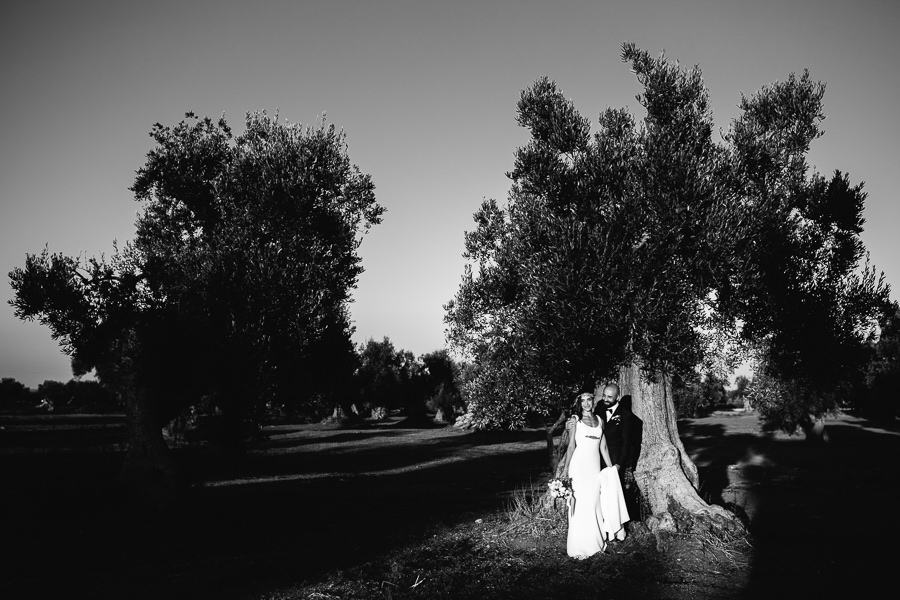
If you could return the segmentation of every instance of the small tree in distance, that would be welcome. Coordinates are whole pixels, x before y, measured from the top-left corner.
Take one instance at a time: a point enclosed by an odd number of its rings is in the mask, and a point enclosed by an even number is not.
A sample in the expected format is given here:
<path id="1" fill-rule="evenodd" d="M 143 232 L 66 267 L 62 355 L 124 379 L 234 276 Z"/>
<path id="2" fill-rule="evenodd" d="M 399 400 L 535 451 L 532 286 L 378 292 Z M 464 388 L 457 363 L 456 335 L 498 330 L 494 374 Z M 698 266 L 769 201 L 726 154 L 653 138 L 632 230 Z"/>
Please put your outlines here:
<path id="1" fill-rule="evenodd" d="M 449 351 L 444 348 L 421 356 L 423 380 L 423 388 L 426 398 L 426 405 L 429 410 L 435 413 L 436 419 L 449 422 L 455 421 L 456 411 L 462 407 L 462 402 L 459 389 L 460 380 L 462 375 L 461 368 L 451 357 Z"/>
<path id="2" fill-rule="evenodd" d="M 5 377 L 0 380 L 0 408 L 7 410 L 21 410 L 26 407 L 30 408 L 34 401 L 33 395 L 29 389 L 22 383 L 13 378 Z"/>
<path id="3" fill-rule="evenodd" d="M 371 338 L 358 347 L 359 365 L 354 378 L 360 402 L 359 408 L 371 410 L 377 408 L 389 410 L 401 408 L 404 391 L 401 388 L 401 370 L 403 363 L 403 354 L 397 351 L 388 337 L 384 337 L 380 342 Z"/>

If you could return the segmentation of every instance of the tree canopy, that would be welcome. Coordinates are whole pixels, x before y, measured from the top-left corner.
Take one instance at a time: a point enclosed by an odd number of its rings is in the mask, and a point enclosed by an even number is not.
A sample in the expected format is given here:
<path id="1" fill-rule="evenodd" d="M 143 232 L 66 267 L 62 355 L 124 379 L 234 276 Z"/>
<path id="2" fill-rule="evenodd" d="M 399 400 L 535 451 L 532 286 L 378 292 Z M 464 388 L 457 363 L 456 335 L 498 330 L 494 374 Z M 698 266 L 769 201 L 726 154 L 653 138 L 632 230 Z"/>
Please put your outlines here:
<path id="1" fill-rule="evenodd" d="M 154 143 L 131 188 L 142 207 L 133 241 L 108 258 L 81 259 L 45 252 L 27 256 L 25 266 L 9 273 L 16 296 L 11 302 L 18 317 L 45 323 L 72 358 L 77 373 L 95 368 L 99 378 L 120 390 L 138 390 L 163 422 L 186 404 L 206 396 L 225 412 L 245 420 L 255 407 L 267 402 L 303 402 L 316 395 L 334 393 L 335 372 L 351 377 L 355 364 L 347 305 L 362 267 L 357 250 L 367 229 L 380 222 L 385 209 L 376 202 L 372 180 L 349 161 L 344 133 L 323 120 L 315 126 L 294 125 L 259 112 L 247 114 L 244 132 L 236 137 L 224 119 L 199 118 L 191 112 L 173 128 L 156 123 L 150 134 Z"/>
<path id="2" fill-rule="evenodd" d="M 465 234 L 466 269 L 458 292 L 445 308 L 449 341 L 483 367 L 466 392 L 478 424 L 520 426 L 528 413 L 548 414 L 567 406 L 575 389 L 614 378 L 619 366 L 638 362 L 649 373 L 686 373 L 721 351 L 724 342 L 752 344 L 762 356 L 765 369 L 809 392 L 802 402 L 815 413 L 828 407 L 812 400 L 849 373 L 850 364 L 887 304 L 888 288 L 862 256 L 863 192 L 839 171 L 830 180 L 809 171 L 806 158 L 810 142 L 820 135 L 824 86 L 803 75 L 767 87 L 741 102 L 742 113 L 723 140 L 716 140 L 708 95 L 699 67 L 687 69 L 625 43 L 622 54 L 644 89 L 637 97 L 646 112 L 639 123 L 625 108 L 602 111 L 595 132 L 551 79 L 544 76 L 520 94 L 516 120 L 532 134 L 529 142 L 516 151 L 507 204 L 486 200 L 475 215 L 476 229 Z M 830 370 L 827 380 L 812 380 L 822 368 Z"/>

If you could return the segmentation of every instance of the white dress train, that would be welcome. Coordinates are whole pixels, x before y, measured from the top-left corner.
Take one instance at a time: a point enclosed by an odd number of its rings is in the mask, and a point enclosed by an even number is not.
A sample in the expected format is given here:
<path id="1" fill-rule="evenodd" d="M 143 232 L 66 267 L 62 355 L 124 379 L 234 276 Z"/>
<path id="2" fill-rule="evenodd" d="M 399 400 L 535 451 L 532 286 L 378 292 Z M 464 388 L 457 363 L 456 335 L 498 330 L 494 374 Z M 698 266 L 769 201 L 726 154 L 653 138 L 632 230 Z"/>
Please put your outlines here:
<path id="1" fill-rule="evenodd" d="M 603 468 L 600 474 L 601 488 L 600 500 L 601 512 L 603 519 L 601 530 L 604 535 L 605 540 L 610 541 L 614 539 L 621 541 L 625 539 L 624 523 L 630 521 L 618 471 L 613 467 Z"/>
<path id="2" fill-rule="evenodd" d="M 567 554 L 572 557 L 586 557 L 605 550 L 607 540 L 624 538 L 623 523 L 629 520 L 617 471 L 613 466 L 601 471 L 599 447 L 602 430 L 602 422 L 596 427 L 589 426 L 580 421 L 575 425 L 574 438 L 576 445 L 569 466 L 568 475 L 571 479 L 574 498 L 570 500 L 567 542 Z"/>

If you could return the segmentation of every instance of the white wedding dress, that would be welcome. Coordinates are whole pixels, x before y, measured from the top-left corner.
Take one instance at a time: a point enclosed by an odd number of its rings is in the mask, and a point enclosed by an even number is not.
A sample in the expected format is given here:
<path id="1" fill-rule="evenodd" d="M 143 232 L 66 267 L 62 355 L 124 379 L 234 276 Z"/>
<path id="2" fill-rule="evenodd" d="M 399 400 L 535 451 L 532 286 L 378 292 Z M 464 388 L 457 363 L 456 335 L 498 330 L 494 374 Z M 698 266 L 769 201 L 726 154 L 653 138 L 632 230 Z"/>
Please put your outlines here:
<path id="1" fill-rule="evenodd" d="M 595 428 L 578 421 L 574 433 L 575 449 L 569 464 L 568 475 L 571 479 L 574 496 L 568 511 L 569 521 L 567 540 L 567 554 L 572 557 L 586 557 L 605 550 L 607 540 L 614 538 L 624 539 L 623 523 L 629 520 L 617 471 L 613 466 L 601 471 L 599 445 L 603 429 L 601 421 Z"/>

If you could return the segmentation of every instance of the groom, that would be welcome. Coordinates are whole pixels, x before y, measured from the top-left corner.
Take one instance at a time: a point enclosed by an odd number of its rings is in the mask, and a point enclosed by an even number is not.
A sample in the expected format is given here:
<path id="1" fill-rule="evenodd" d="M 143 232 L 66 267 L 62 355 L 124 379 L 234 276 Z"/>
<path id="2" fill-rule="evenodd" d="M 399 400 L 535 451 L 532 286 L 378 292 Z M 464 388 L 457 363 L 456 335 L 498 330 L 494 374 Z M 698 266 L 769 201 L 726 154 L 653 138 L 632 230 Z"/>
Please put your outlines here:
<path id="1" fill-rule="evenodd" d="M 620 391 L 618 385 L 610 384 L 601 389 L 598 385 L 595 391 L 595 396 L 598 400 L 598 415 L 604 423 L 604 433 L 607 438 L 607 444 L 610 457 L 613 464 L 617 469 L 624 488 L 627 480 L 625 474 L 633 469 L 633 444 L 631 439 L 633 430 L 633 414 L 630 407 L 620 401 Z"/>

